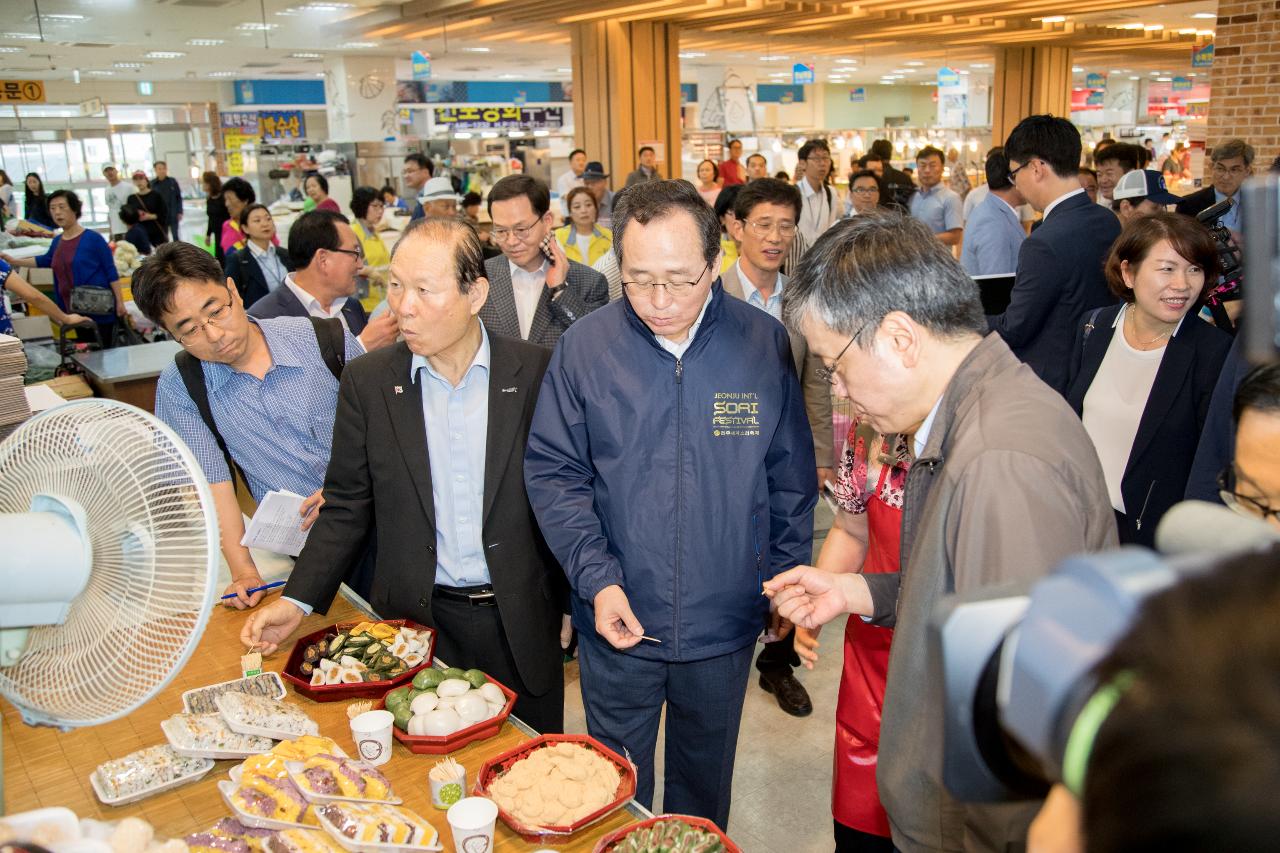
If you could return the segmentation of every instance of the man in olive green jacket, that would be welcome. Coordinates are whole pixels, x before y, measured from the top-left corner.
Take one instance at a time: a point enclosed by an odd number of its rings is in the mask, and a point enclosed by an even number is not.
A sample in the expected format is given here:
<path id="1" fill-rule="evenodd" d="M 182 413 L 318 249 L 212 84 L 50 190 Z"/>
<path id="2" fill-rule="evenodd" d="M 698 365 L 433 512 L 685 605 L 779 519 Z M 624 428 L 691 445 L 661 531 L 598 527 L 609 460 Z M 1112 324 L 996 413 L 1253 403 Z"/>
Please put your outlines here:
<path id="1" fill-rule="evenodd" d="M 1014 356 L 999 336 L 987 335 L 976 286 L 918 222 L 893 216 L 853 218 L 832 228 L 805 257 L 784 298 L 784 319 L 802 329 L 811 347 L 835 373 L 837 393 L 847 396 L 878 431 L 913 434 L 915 458 L 905 488 L 899 573 L 840 575 L 801 566 L 766 583 L 782 616 L 811 629 L 846 611 L 895 628 L 880 734 L 879 794 L 890 819 L 895 847 L 903 852 L 1020 850 L 1038 803 L 983 805 L 957 803 L 941 786 L 944 707 L 931 697 L 926 632 L 935 605 L 944 595 L 1044 576 L 1062 559 L 1074 553 L 1104 550 L 1117 544 L 1114 517 L 1094 446 L 1063 399 Z"/>

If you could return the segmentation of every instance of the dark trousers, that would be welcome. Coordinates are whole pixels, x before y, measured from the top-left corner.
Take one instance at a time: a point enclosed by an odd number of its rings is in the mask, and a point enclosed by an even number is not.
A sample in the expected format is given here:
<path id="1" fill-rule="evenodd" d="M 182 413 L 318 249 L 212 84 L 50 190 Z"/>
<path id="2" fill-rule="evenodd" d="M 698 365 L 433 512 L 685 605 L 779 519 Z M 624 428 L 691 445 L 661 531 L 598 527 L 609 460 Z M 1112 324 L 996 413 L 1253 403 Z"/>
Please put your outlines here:
<path id="1" fill-rule="evenodd" d="M 654 759 L 659 722 L 664 702 L 666 706 L 665 768 L 663 812 L 694 815 L 710 819 L 723 829 L 727 826 L 731 800 L 731 784 L 742 709 L 754 646 L 705 660 L 677 663 L 647 660 L 619 652 L 592 630 L 579 634 L 579 656 L 583 697 L 589 733 L 623 756 L 628 755 L 637 767 L 637 802 L 652 809 L 655 783 Z"/>
<path id="2" fill-rule="evenodd" d="M 834 827 L 835 849 L 836 853 L 894 853 L 895 849 L 891 838 L 880 836 L 854 829 L 834 820 Z"/>
<path id="3" fill-rule="evenodd" d="M 563 678 L 557 680 L 551 690 L 539 697 L 531 694 L 520 677 L 508 643 L 497 606 L 481 606 L 434 596 L 431 603 L 434 626 L 437 630 L 435 655 L 450 666 L 479 669 L 519 694 L 513 713 L 528 725 L 540 733 L 557 734 L 564 731 L 564 693 Z"/>
<path id="4" fill-rule="evenodd" d="M 763 673 L 790 674 L 795 666 L 800 666 L 800 659 L 794 648 L 794 633 L 789 633 L 784 637 L 774 642 L 766 643 L 756 660 L 755 665 L 758 670 Z"/>

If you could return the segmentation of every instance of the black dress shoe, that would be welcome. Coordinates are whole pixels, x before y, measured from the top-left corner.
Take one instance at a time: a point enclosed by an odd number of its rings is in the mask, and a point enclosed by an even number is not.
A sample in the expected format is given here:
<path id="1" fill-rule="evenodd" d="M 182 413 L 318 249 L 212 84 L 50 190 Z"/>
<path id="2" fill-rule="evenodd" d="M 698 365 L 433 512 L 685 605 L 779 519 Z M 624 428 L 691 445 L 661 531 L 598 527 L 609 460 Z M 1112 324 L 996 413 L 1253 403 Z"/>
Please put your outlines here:
<path id="1" fill-rule="evenodd" d="M 792 716 L 803 717 L 812 713 L 812 705 L 807 691 L 791 672 L 762 672 L 759 679 L 760 687 L 767 692 L 774 694 L 781 709 Z"/>

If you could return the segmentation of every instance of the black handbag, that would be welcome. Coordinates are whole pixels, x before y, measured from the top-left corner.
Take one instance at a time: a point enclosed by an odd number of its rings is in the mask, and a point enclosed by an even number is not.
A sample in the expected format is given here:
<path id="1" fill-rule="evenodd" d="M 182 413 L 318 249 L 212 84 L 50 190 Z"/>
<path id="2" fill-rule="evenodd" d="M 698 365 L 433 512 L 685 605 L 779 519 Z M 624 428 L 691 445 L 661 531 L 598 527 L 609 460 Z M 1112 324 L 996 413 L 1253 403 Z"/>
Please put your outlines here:
<path id="1" fill-rule="evenodd" d="M 70 310 L 74 313 L 94 315 L 106 315 L 115 313 L 115 295 L 113 289 L 89 286 L 76 286 L 71 289 Z"/>

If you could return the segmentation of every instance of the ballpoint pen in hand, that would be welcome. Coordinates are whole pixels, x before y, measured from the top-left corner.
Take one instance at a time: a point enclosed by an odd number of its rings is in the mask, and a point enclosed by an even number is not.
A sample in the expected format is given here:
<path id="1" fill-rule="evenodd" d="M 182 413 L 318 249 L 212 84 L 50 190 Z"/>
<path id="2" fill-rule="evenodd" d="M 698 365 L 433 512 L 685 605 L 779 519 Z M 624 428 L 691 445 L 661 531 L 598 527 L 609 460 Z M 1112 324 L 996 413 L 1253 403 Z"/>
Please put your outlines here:
<path id="1" fill-rule="evenodd" d="M 280 580 L 257 587 L 249 589 L 245 591 L 245 595 L 251 595 L 261 591 L 273 589 L 284 585 L 286 581 Z M 225 600 L 237 597 L 238 593 L 231 593 L 221 597 L 220 600 Z"/>

